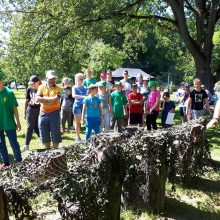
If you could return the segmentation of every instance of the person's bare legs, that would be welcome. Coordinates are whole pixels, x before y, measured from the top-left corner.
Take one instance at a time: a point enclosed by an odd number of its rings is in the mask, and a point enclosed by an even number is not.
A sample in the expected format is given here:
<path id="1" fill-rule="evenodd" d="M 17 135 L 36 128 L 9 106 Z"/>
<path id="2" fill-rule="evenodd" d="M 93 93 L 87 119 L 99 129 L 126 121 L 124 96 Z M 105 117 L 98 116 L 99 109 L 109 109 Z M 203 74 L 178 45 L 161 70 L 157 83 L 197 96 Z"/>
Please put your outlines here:
<path id="1" fill-rule="evenodd" d="M 80 128 L 81 118 L 81 114 L 76 114 L 74 115 L 75 121 L 75 129 L 77 138 L 80 138 Z"/>

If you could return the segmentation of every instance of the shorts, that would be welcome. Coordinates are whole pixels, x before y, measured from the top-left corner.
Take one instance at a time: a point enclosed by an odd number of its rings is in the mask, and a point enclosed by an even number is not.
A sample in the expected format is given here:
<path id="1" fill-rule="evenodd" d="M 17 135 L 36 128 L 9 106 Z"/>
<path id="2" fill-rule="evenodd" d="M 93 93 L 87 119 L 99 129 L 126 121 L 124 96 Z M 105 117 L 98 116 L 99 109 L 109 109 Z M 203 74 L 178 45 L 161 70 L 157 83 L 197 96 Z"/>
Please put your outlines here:
<path id="1" fill-rule="evenodd" d="M 130 117 L 129 121 L 131 125 L 142 124 L 143 124 L 142 115 L 142 113 L 130 113 Z"/>
<path id="2" fill-rule="evenodd" d="M 73 114 L 76 115 L 81 115 L 82 113 L 83 105 L 79 105 L 81 106 L 73 106 Z"/>
<path id="3" fill-rule="evenodd" d="M 56 112 L 46 113 L 40 113 L 38 121 L 39 127 L 40 137 L 43 143 L 47 143 L 51 142 L 51 137 L 53 143 L 59 143 L 63 140 L 61 140 L 60 121 L 60 116 L 59 111 L 54 111 Z"/>

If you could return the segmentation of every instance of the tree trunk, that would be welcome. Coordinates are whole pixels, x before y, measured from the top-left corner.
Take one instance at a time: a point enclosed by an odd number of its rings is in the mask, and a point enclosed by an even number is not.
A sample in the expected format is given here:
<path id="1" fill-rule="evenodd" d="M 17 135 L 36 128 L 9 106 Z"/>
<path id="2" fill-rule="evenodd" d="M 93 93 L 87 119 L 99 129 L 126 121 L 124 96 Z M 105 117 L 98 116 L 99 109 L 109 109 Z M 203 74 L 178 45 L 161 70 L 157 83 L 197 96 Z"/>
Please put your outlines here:
<path id="1" fill-rule="evenodd" d="M 209 90 L 211 92 L 213 91 L 213 87 L 214 83 L 213 77 L 211 73 L 211 58 L 209 59 L 201 57 L 194 57 L 194 59 L 196 67 L 196 77 L 200 79 L 202 84 L 204 84 Z"/>
<path id="2" fill-rule="evenodd" d="M 7 203 L 7 199 L 2 187 L 0 187 L 0 220 L 9 220 L 7 206 L 8 206 Z"/>

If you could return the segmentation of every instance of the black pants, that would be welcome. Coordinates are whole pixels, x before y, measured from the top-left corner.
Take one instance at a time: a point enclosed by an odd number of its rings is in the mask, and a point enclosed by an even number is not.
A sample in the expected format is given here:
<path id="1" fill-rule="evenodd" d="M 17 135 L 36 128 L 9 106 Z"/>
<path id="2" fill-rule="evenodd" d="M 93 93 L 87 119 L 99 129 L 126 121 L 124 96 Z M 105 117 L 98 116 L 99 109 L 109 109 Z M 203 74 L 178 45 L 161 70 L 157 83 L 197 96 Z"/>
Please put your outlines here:
<path id="1" fill-rule="evenodd" d="M 26 115 L 27 127 L 25 138 L 25 145 L 29 145 L 32 138 L 32 135 L 34 131 L 38 136 L 39 137 L 38 119 L 40 108 L 38 108 L 28 107 L 26 111 Z"/>
<path id="2" fill-rule="evenodd" d="M 70 129 L 72 122 L 72 110 L 68 111 L 66 111 L 62 109 L 61 110 L 61 120 L 62 128 L 64 131 L 65 127 L 67 121 L 67 128 Z"/>
<path id="3" fill-rule="evenodd" d="M 151 130 L 152 127 L 154 130 L 157 130 L 157 126 L 156 122 L 159 112 L 160 111 L 157 111 L 153 110 L 151 114 L 147 114 L 146 117 L 146 122 L 147 130 Z"/>

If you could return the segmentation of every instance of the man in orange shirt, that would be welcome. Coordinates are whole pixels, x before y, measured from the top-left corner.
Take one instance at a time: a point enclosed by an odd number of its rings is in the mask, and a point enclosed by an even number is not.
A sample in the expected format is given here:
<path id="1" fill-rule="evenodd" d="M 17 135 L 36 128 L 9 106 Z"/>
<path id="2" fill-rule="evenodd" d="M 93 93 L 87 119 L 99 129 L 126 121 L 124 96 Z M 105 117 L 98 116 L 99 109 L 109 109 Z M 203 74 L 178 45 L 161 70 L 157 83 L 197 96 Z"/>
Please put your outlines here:
<path id="1" fill-rule="evenodd" d="M 39 86 L 37 94 L 37 100 L 35 100 L 41 104 L 40 110 L 39 121 L 39 126 L 40 136 L 43 143 L 46 148 L 50 148 L 51 146 L 51 138 L 52 140 L 52 147 L 56 148 L 59 144 L 61 141 L 60 120 L 60 113 L 59 115 L 60 107 L 60 100 L 62 89 L 56 85 L 56 81 L 57 75 L 55 71 L 54 70 L 50 70 L 46 72 L 46 80 L 47 80 L 46 84 L 42 85 Z"/>

